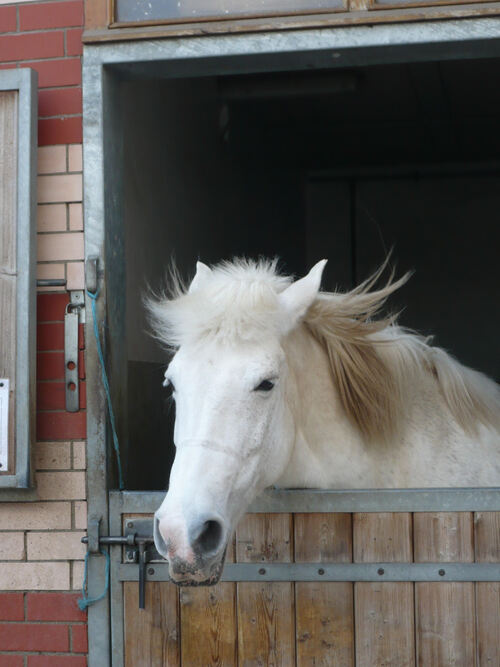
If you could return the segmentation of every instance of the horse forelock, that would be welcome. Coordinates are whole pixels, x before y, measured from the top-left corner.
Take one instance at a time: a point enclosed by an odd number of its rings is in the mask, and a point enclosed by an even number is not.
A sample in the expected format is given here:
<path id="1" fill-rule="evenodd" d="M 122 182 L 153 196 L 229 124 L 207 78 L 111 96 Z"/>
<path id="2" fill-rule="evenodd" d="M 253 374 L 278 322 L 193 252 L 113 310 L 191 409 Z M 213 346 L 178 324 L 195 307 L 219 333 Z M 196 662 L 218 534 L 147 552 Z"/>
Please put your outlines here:
<path id="1" fill-rule="evenodd" d="M 175 348 L 187 343 L 215 340 L 227 343 L 232 342 L 257 340 L 279 334 L 280 316 L 278 296 L 293 280 L 289 277 L 278 274 L 276 260 L 259 260 L 235 259 L 230 262 L 223 262 L 213 267 L 204 284 L 192 292 L 184 285 L 175 269 L 170 273 L 168 293 L 159 297 L 147 299 L 146 304 L 155 336 L 168 347 Z"/>

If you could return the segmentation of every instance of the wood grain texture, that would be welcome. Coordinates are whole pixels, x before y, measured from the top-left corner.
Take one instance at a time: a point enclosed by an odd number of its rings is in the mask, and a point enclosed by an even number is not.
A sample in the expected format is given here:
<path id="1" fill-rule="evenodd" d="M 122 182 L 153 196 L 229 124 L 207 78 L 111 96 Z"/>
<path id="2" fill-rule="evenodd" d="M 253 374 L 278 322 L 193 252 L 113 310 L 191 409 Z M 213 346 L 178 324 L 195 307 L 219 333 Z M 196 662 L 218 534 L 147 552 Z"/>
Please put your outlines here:
<path id="1" fill-rule="evenodd" d="M 17 347 L 16 343 L 17 249 L 17 162 L 18 137 L 17 133 L 18 121 L 18 91 L 0 91 L 0 313 L 1 333 L 0 356 L 0 377 L 9 378 L 9 416 L 8 437 L 9 447 L 8 468 L 0 471 L 0 474 L 12 473 L 15 468 L 15 419 L 16 357 Z"/>
<path id="2" fill-rule="evenodd" d="M 500 664 L 500 582 L 479 582 L 475 584 L 476 592 L 477 646 L 477 655 L 478 667 L 492 667 Z M 500 512 L 477 512 L 474 517 L 475 539 L 475 558 L 477 562 L 500 562 Z"/>
<path id="3" fill-rule="evenodd" d="M 412 525 L 411 514 L 407 513 L 354 513 L 353 518 L 353 562 L 411 562 L 413 554 L 412 535 Z"/>
<path id="4" fill-rule="evenodd" d="M 492 667 L 500 665 L 500 582 L 476 582 L 476 589 L 477 640 L 477 661 L 478 667 Z"/>
<path id="5" fill-rule="evenodd" d="M 349 667 L 354 664 L 354 637 L 353 584 L 348 582 L 296 582 L 295 587 L 296 611 L 296 650 L 298 667 L 335 665 Z M 313 513 L 307 514 L 294 514 L 294 546 L 296 562 L 352 562 L 352 523 L 350 514 Z"/>
<path id="6" fill-rule="evenodd" d="M 229 582 L 222 582 L 212 587 L 184 588 L 180 590 L 181 634 L 181 650 L 182 664 L 203 667 L 207 666 L 230 667 L 237 664 L 236 592 L 236 584 Z"/>
<path id="7" fill-rule="evenodd" d="M 475 560 L 478 562 L 500 562 L 500 512 L 477 512 L 474 516 L 474 531 L 475 553 Z"/>
<path id="8" fill-rule="evenodd" d="M 295 664 L 295 621 L 294 592 L 292 583 L 258 583 L 242 582 L 237 584 L 238 654 L 238 664 L 242 667 L 264 666 L 275 667 L 288 667 Z M 243 518 L 236 531 L 236 557 L 238 562 L 290 562 L 292 558 L 292 517 L 288 514 L 251 514 Z"/>
<path id="9" fill-rule="evenodd" d="M 173 667 L 180 665 L 179 635 L 179 617 L 178 588 L 173 584 L 166 582 L 146 582 L 145 610 L 138 609 L 138 587 L 137 582 L 124 582 L 124 619 L 125 667 L 160 667 L 164 666 Z"/>
<path id="10" fill-rule="evenodd" d="M 191 665 L 195 667 L 215 666 L 220 667 L 231 667 L 237 664 L 237 633 L 236 610 L 236 584 L 231 582 L 222 582 L 212 587 L 188 587 L 180 589 L 181 647 L 181 661 L 183 665 Z M 234 562 L 234 543 L 227 548 L 226 562 Z"/>
<path id="11" fill-rule="evenodd" d="M 445 512 L 433 513 L 414 513 L 414 562 L 434 562 L 438 561 L 449 562 L 474 562 L 474 541 L 473 518 L 471 512 Z"/>
<path id="12" fill-rule="evenodd" d="M 352 562 L 352 518 L 350 513 L 297 513 L 294 517 L 294 534 L 295 562 Z"/>
<path id="13" fill-rule="evenodd" d="M 422 667 L 429 665 L 452 665 L 456 667 L 473 667 L 476 663 L 476 641 L 474 584 L 459 582 L 425 582 L 416 584 L 417 663 Z M 415 553 L 419 555 L 419 559 L 431 562 L 469 562 L 473 560 L 472 513 L 451 513 L 443 512 L 416 515 L 415 532 Z"/>
<path id="14" fill-rule="evenodd" d="M 356 664 L 365 667 L 413 667 L 415 662 L 413 590 L 413 584 L 408 582 L 365 583 L 359 581 L 355 586 L 355 622 L 356 644 Z M 427 667 L 431 665 L 441 665 L 441 663 L 428 663 Z"/>
<path id="15" fill-rule="evenodd" d="M 386 666 L 413 666 L 415 662 L 414 625 L 414 584 L 405 582 L 369 583 L 359 582 L 354 584 L 356 655 L 356 665 L 377 667 Z M 358 513 L 353 516 L 353 556 L 355 562 L 412 562 L 412 519 L 410 513 Z"/>
<path id="16" fill-rule="evenodd" d="M 450 582 L 424 582 L 416 584 L 417 664 L 421 667 L 454 665 L 452 667 L 474 667 L 476 663 L 476 642 L 474 588 L 474 583 Z"/>

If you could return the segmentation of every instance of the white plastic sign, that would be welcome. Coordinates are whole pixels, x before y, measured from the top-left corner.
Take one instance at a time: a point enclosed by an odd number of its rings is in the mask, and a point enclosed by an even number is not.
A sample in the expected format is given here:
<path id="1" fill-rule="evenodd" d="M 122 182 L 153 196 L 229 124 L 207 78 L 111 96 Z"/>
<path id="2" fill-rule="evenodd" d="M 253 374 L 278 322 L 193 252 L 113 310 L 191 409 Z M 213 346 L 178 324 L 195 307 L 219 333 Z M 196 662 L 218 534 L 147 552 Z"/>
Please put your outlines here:
<path id="1" fill-rule="evenodd" d="M 0 378 L 0 471 L 7 471 L 8 465 L 8 429 L 9 407 L 9 379 Z"/>

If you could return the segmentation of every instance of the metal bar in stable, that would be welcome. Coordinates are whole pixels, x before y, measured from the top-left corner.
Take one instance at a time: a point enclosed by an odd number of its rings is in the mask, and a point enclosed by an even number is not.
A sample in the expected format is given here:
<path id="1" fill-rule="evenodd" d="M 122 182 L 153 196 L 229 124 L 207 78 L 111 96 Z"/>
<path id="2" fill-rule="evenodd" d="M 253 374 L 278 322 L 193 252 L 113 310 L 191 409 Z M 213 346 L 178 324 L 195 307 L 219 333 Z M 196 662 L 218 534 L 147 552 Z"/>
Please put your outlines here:
<path id="1" fill-rule="evenodd" d="M 393 512 L 446 511 L 500 511 L 500 488 L 489 488 L 406 489 L 330 490 L 300 489 L 268 489 L 249 506 L 248 512 L 264 513 L 275 512 L 380 512 L 389 511 Z M 165 496 L 165 491 L 144 492 L 126 491 L 111 491 L 110 497 L 119 496 L 123 511 L 129 513 L 153 513 L 159 507 Z"/>
<path id="2" fill-rule="evenodd" d="M 331 564 L 325 563 L 272 563 L 260 564 L 246 563 L 226 564 L 222 574 L 221 581 L 239 582 L 276 581 L 347 581 L 351 582 L 398 581 L 430 582 L 457 581 L 471 582 L 478 581 L 500 581 L 500 563 L 396 563 L 381 563 Z M 168 567 L 166 563 L 151 562 L 148 567 L 148 581 L 169 581 Z M 138 565 L 121 564 L 118 569 L 119 581 L 139 581 L 139 569 Z"/>

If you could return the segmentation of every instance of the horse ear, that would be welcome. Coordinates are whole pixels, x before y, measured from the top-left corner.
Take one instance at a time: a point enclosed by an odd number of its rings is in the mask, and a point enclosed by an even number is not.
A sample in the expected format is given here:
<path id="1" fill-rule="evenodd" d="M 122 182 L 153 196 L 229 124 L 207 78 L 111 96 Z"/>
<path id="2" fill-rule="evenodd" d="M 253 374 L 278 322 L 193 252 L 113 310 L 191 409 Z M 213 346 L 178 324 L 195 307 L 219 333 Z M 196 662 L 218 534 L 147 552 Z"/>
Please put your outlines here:
<path id="1" fill-rule="evenodd" d="M 202 285 L 203 281 L 210 277 L 212 272 L 210 268 L 205 264 L 199 261 L 198 261 L 196 265 L 196 273 L 191 283 L 189 288 L 188 293 L 192 293 L 198 289 Z"/>
<path id="2" fill-rule="evenodd" d="M 319 291 L 323 270 L 328 260 L 324 259 L 316 263 L 306 276 L 299 280 L 293 283 L 278 296 L 286 312 L 290 315 L 291 319 L 288 327 L 291 328 L 303 317 L 310 306 L 311 306 Z"/>

